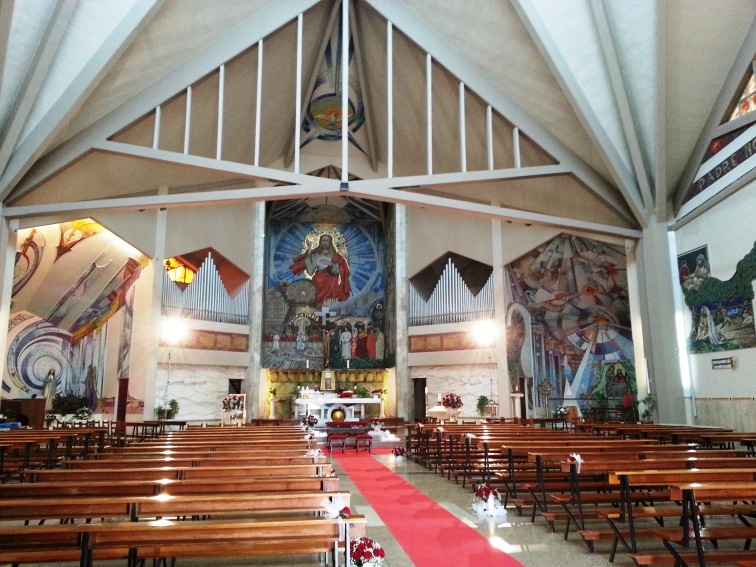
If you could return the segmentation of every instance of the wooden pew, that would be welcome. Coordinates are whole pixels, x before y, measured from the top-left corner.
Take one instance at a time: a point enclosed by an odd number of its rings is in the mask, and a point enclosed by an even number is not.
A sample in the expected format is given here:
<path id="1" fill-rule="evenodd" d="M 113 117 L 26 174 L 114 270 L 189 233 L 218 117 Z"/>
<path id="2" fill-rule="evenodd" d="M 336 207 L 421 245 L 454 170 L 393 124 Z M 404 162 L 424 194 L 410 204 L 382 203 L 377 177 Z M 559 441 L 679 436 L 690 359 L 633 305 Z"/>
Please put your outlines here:
<path id="1" fill-rule="evenodd" d="M 259 477 L 301 475 L 316 476 L 320 474 L 324 466 L 319 464 L 301 464 L 303 465 L 237 466 L 215 467 L 162 467 L 121 469 L 115 468 L 35 470 L 25 471 L 24 476 L 26 482 L 37 482 L 89 480 L 132 480 L 141 479 L 146 480 L 204 478 L 245 477 Z"/>
<path id="2" fill-rule="evenodd" d="M 199 516 L 247 516 L 265 513 L 292 513 L 319 512 L 323 510 L 323 502 L 326 498 L 339 503 L 343 506 L 350 506 L 350 493 L 345 491 L 337 492 L 302 492 L 291 494 L 281 491 L 226 494 L 191 494 L 187 495 L 165 494 L 144 497 L 126 496 L 63 498 L 20 498 L 0 501 L 0 521 L 77 520 L 103 518 L 137 521 L 144 518 Z"/>
<path id="3" fill-rule="evenodd" d="M 224 466 L 234 465 L 238 466 L 281 465 L 310 464 L 310 463 L 325 464 L 330 463 L 330 458 L 324 454 L 316 457 L 306 455 L 302 452 L 294 456 L 261 456 L 240 455 L 235 457 L 229 456 L 193 458 L 177 457 L 171 456 L 147 459 L 148 458 L 93 460 L 70 460 L 61 461 L 61 469 L 95 469 L 107 467 L 118 468 L 152 468 L 164 466 L 179 467 Z"/>
<path id="4" fill-rule="evenodd" d="M 713 483 L 686 483 L 670 486 L 671 497 L 682 501 L 684 505 L 685 519 L 684 525 L 672 533 L 657 531 L 655 536 L 662 541 L 667 551 L 665 552 L 630 554 L 638 566 L 675 564 L 704 566 L 715 563 L 732 563 L 738 561 L 756 561 L 756 550 L 747 549 L 751 540 L 756 538 L 756 526 L 726 526 L 702 527 L 699 520 L 700 504 L 704 502 L 727 501 L 756 501 L 756 482 L 715 482 Z M 725 549 L 704 549 L 703 541 L 722 541 L 724 540 L 746 540 L 746 548 L 741 550 Z M 691 527 L 693 532 L 694 550 L 682 549 L 677 545 L 689 546 Z"/>
<path id="5" fill-rule="evenodd" d="M 338 552 L 348 549 L 352 532 L 365 531 L 366 517 L 354 514 L 346 521 L 313 516 L 290 516 L 237 520 L 158 521 L 146 522 L 116 522 L 30 526 L 0 526 L 0 552 L 4 562 L 13 564 L 32 563 L 52 564 L 79 560 L 81 565 L 91 565 L 96 561 L 120 559 L 127 559 L 130 567 L 144 559 L 222 557 L 245 557 L 279 555 L 307 555 L 321 553 L 332 553 L 332 564 L 339 565 Z M 339 537 L 342 528 L 344 537 Z"/>
<path id="6" fill-rule="evenodd" d="M 319 490 L 324 491 L 338 491 L 340 478 L 333 476 L 320 477 L 316 476 L 288 476 L 255 478 L 235 477 L 228 479 L 155 480 L 151 481 L 137 480 L 121 480 L 46 482 L 5 484 L 0 486 L 0 499 L 29 498 L 72 498 L 98 496 L 150 496 L 158 494 L 233 494 L 239 492 L 255 492 L 280 490 L 288 493 Z"/>

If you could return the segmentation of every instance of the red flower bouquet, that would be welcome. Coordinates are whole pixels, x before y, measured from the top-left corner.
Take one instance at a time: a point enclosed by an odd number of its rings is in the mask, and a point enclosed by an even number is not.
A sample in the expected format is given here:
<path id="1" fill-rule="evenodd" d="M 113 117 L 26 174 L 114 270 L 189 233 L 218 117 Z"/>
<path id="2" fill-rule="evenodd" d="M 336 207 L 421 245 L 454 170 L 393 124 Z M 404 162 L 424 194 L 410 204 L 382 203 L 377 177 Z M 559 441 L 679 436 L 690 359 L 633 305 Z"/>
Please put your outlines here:
<path id="1" fill-rule="evenodd" d="M 378 543 L 371 539 L 364 537 L 359 537 L 351 540 L 350 551 L 351 565 L 358 567 L 377 566 L 382 565 L 382 561 L 385 556 L 385 552 Z"/>
<path id="2" fill-rule="evenodd" d="M 441 405 L 447 408 L 458 409 L 462 407 L 463 405 L 462 401 L 459 395 L 453 393 L 449 393 L 444 395 L 441 401 Z"/>

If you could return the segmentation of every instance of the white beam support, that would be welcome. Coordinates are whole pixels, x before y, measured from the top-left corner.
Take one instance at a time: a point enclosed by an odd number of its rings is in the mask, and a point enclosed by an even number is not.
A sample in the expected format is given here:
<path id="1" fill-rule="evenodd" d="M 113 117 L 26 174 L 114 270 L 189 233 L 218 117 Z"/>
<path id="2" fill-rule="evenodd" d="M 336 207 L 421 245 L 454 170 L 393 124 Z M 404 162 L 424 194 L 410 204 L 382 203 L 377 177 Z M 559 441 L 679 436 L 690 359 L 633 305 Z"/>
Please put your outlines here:
<path id="1" fill-rule="evenodd" d="M 494 167 L 493 138 L 493 132 L 492 109 L 491 105 L 488 105 L 486 109 L 486 136 L 487 158 L 488 169 L 493 171 Z"/>
<path id="2" fill-rule="evenodd" d="M 349 174 L 348 175 L 349 163 L 349 4 L 349 0 L 342 0 L 341 56 L 341 147 L 342 155 L 341 176 L 342 188 L 348 188 Z"/>
<path id="3" fill-rule="evenodd" d="M 432 175 L 433 171 L 433 119 L 432 82 L 432 57 L 430 53 L 426 53 L 426 127 L 427 149 L 427 171 L 428 175 Z"/>
<path id="4" fill-rule="evenodd" d="M 641 200 L 646 210 L 651 212 L 654 208 L 654 197 L 651 186 L 651 182 L 647 174 L 646 161 L 642 151 L 640 139 L 629 96 L 629 90 L 622 69 L 609 19 L 606 12 L 605 2 L 598 0 L 591 0 L 590 4 L 602 50 L 611 83 L 612 89 L 630 154 L 631 164 L 640 192 Z"/>
<path id="5" fill-rule="evenodd" d="M 294 173 L 300 173 L 300 144 L 302 113 L 301 109 L 302 101 L 302 72 L 303 28 L 303 14 L 299 13 L 297 19 L 297 34 L 296 57 L 296 78 L 294 126 Z"/>
<path id="6" fill-rule="evenodd" d="M 162 112 L 161 111 L 161 105 L 159 105 L 155 108 L 154 115 L 155 119 L 154 120 L 153 133 L 152 148 L 156 150 L 159 149 L 159 144 Z"/>
<path id="7" fill-rule="evenodd" d="M 162 5 L 163 0 L 136 0 L 133 7 L 123 19 L 41 120 L 20 146 L 16 148 L 0 178 L 0 200 L 4 201 L 36 160 L 47 150 L 48 146 L 63 129 L 80 108 L 102 79 L 126 50 Z M 164 101 L 161 99 L 143 109 L 140 116 Z M 114 128 L 101 135 L 108 136 L 119 129 Z M 82 153 L 89 149 L 88 144 Z"/>
<path id="8" fill-rule="evenodd" d="M 261 125 L 262 101 L 263 64 L 264 46 L 264 42 L 261 38 L 258 42 L 257 76 L 256 95 L 255 122 L 254 145 L 254 165 L 259 167 L 260 155 Z"/>
<path id="9" fill-rule="evenodd" d="M 555 137 L 534 118 L 507 96 L 483 74 L 479 72 L 477 66 L 450 44 L 404 3 L 381 0 L 365 0 L 375 11 L 392 22 L 394 26 L 406 30 L 420 48 L 433 55 L 434 59 L 483 100 L 532 139 L 545 151 L 560 163 L 568 165 L 575 176 L 621 217 L 634 224 L 639 222 L 636 216 L 628 214 L 628 205 L 607 181 Z"/>
<path id="10" fill-rule="evenodd" d="M 463 173 L 467 171 L 467 158 L 466 135 L 465 95 L 465 86 L 463 82 L 460 82 L 458 92 L 459 106 L 458 113 L 460 118 L 459 129 L 460 159 L 460 169 Z"/>
<path id="11" fill-rule="evenodd" d="M 638 230 L 537 213 L 442 197 L 423 195 L 412 192 L 398 191 L 386 188 L 383 180 L 373 181 L 364 180 L 359 182 L 353 182 L 350 188 L 354 197 L 359 197 L 398 204 L 411 205 L 463 213 L 488 218 L 496 218 L 519 223 L 540 225 L 568 229 L 581 230 L 626 238 L 637 239 L 641 237 L 642 232 Z"/>
<path id="12" fill-rule="evenodd" d="M 151 87 L 139 93 L 131 99 L 63 143 L 49 154 L 36 162 L 34 171 L 13 190 L 14 199 L 19 198 L 38 184 L 82 157 L 95 145 L 103 141 L 114 132 L 119 131 L 187 87 L 215 70 L 221 65 L 248 49 L 251 44 L 265 37 L 317 3 L 320 0 L 289 0 L 284 3 L 272 2 L 232 28 L 206 49 L 196 54 L 184 64 L 165 76 Z M 5 192 L 0 195 L 4 200 L 7 193 L 21 179 L 19 175 L 12 179 L 0 179 L 0 187 Z M 137 6 L 143 6 L 146 2 L 157 7 L 162 4 L 162 0 L 137 0 Z M 142 30 L 131 23 L 133 35 L 137 35 Z M 32 147 L 40 147 L 38 140 L 34 140 Z M 69 113 L 73 110 L 67 107 L 62 111 Z M 112 56 L 116 59 L 120 55 L 120 51 Z M 30 159 L 35 160 L 39 155 L 33 155 Z M 129 45 L 121 45 L 123 51 Z"/>
<path id="13" fill-rule="evenodd" d="M 191 135 L 191 123 L 192 101 L 192 87 L 191 85 L 186 88 L 186 101 L 185 118 L 184 137 L 183 152 L 185 155 L 189 154 Z"/>
<path id="14" fill-rule="evenodd" d="M 515 168 L 520 168 L 521 164 L 520 143 L 519 128 L 514 127 L 512 132 L 513 152 L 513 160 Z"/>
<path id="15" fill-rule="evenodd" d="M 608 166 L 618 188 L 634 216 L 634 220 L 642 227 L 647 224 L 646 215 L 636 181 L 631 175 L 614 144 L 596 115 L 583 90 L 549 32 L 532 0 L 514 0 L 513 5 L 525 27 L 541 53 L 588 135 L 595 144 L 596 149 Z"/>
<path id="16" fill-rule="evenodd" d="M 391 21 L 387 21 L 387 44 L 386 48 L 387 58 L 387 175 L 389 179 L 393 177 L 393 156 L 394 144 L 393 133 L 394 135 L 393 122 L 394 117 L 393 108 L 393 25 Z"/>
<path id="17" fill-rule="evenodd" d="M 218 99 L 217 120 L 216 151 L 216 159 L 221 160 L 222 158 L 223 134 L 224 111 L 225 93 L 225 65 L 221 65 L 219 69 Z"/>
<path id="18" fill-rule="evenodd" d="M 63 37 L 76 7 L 76 3 L 63 0 L 56 0 L 52 13 L 31 63 L 28 67 L 23 83 L 15 97 L 13 105 L 8 114 L 10 121 L 2 126 L 0 152 L 0 174 L 4 171 L 35 102 L 52 63 L 59 50 Z M 14 2 L 0 2 L 0 37 L 5 37 L 0 42 L 0 90 L 2 90 L 3 62 L 5 58 L 5 44 L 10 34 L 9 31 Z"/>

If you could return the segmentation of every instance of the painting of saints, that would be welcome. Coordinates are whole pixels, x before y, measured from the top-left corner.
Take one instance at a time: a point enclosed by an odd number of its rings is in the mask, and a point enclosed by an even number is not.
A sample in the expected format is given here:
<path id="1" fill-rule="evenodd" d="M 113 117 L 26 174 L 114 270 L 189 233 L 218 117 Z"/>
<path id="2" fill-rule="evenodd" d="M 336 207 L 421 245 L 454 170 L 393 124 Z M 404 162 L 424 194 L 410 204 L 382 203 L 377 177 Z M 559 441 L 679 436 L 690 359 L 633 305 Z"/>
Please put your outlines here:
<path id="1" fill-rule="evenodd" d="M 294 259 L 291 265 L 291 271 L 297 275 L 305 273 L 309 276 L 316 289 L 316 298 L 318 305 L 327 305 L 347 300 L 351 292 L 351 285 L 349 280 L 350 268 L 345 258 L 334 248 L 332 236 L 328 234 L 321 234 L 318 247 L 311 249 L 309 243 L 305 252 Z"/>

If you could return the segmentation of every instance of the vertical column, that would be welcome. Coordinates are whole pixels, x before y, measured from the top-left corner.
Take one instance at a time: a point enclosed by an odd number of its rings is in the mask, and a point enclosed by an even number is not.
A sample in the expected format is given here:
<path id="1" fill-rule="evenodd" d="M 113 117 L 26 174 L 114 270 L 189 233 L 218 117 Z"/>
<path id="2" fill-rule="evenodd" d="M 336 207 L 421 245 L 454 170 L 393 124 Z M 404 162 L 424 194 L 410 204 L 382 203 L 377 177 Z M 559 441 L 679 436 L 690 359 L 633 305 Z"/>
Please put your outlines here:
<path id="1" fill-rule="evenodd" d="M 636 254 L 638 302 L 632 300 L 632 290 L 637 286 L 631 286 L 631 309 L 636 305 L 640 318 L 633 318 L 633 338 L 642 333 L 640 339 L 645 348 L 651 393 L 655 395 L 658 401 L 659 421 L 669 423 L 686 423 L 686 399 L 690 400 L 690 376 L 682 376 L 679 362 L 676 323 L 679 314 L 672 287 L 678 278 L 673 277 L 671 251 L 666 224 L 649 219 L 649 226 L 643 231 L 643 238 L 638 245 Z M 645 361 L 636 359 L 636 367 L 642 365 Z M 639 392 L 640 399 L 646 395 Z M 636 319 L 640 319 L 640 325 L 636 324 Z M 628 278 L 633 273 L 628 270 Z"/>
<path id="2" fill-rule="evenodd" d="M 0 265 L 2 269 L 0 280 L 0 328 L 7 330 L 0 334 L 0 353 L 6 354 L 7 350 L 7 332 L 11 310 L 11 303 L 17 241 L 18 219 L 10 220 L 0 216 Z"/>
<path id="3" fill-rule="evenodd" d="M 407 248 L 407 222 L 405 206 L 396 204 L 395 209 L 395 279 L 396 283 L 395 292 L 395 299 L 396 367 L 395 385 L 396 405 L 396 415 L 405 417 L 410 415 L 409 395 L 412 390 L 409 378 L 408 353 L 408 323 L 407 319 L 408 301 L 406 262 Z"/>
<path id="4" fill-rule="evenodd" d="M 263 407 L 268 395 L 268 389 L 263 377 L 263 370 L 261 366 L 262 333 L 264 300 L 263 293 L 264 283 L 263 279 L 265 250 L 265 203 L 261 201 L 252 204 L 252 227 L 253 251 L 252 258 L 253 264 L 250 278 L 249 317 L 249 334 L 248 347 L 249 361 L 246 382 L 244 389 L 248 394 L 247 400 L 250 405 L 247 412 L 251 415 L 260 415 L 260 408 Z"/>
<path id="5" fill-rule="evenodd" d="M 512 391 L 508 372 L 506 346 L 506 303 L 503 252 L 502 220 L 491 219 L 491 227 L 493 276 L 493 283 L 495 338 L 494 352 L 495 362 L 496 390 L 496 400 L 499 405 L 499 409 L 501 417 L 515 417 L 509 414 L 514 410 L 510 400 L 510 395 Z"/>

